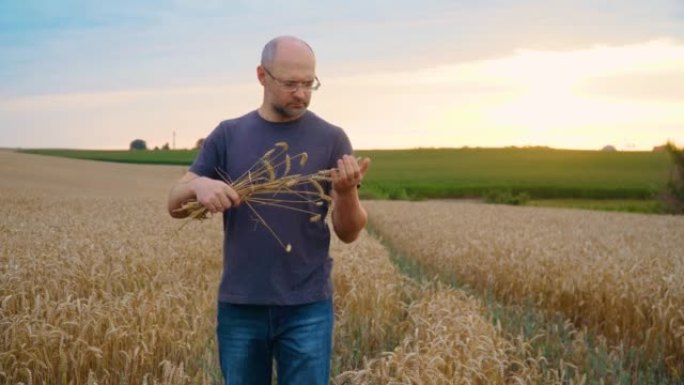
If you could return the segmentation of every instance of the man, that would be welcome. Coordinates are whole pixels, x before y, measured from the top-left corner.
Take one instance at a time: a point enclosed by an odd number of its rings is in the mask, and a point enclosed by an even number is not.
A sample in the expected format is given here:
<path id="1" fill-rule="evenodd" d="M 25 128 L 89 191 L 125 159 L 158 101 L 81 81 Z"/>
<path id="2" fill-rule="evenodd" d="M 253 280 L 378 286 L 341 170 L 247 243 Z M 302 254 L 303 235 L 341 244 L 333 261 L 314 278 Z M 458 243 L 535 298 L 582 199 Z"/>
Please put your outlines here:
<path id="1" fill-rule="evenodd" d="M 332 168 L 332 182 L 326 186 L 333 202 L 331 220 L 336 235 L 346 243 L 355 241 L 367 220 L 367 214 L 360 202 L 357 189 L 369 166 L 368 158 L 358 164 L 346 133 L 307 110 L 312 92 L 321 86 L 315 74 L 315 58 L 311 46 L 296 37 L 284 36 L 271 40 L 263 49 L 261 63 L 257 68 L 257 77 L 263 88 L 263 101 L 259 109 L 236 119 L 224 121 L 207 137 L 201 151 L 188 172 L 178 182 L 169 193 L 168 210 L 172 216 L 182 218 L 189 214 L 177 210 L 188 200 L 194 198 L 212 213 L 224 213 L 224 267 L 219 292 L 217 331 L 220 364 L 227 385 L 271 385 L 273 360 L 276 364 L 278 383 L 282 385 L 323 385 L 329 383 L 333 320 L 331 272 L 332 262 L 329 254 L 330 232 L 326 221 L 310 221 L 310 216 L 293 210 L 260 206 L 253 207 L 273 231 L 293 246 L 292 251 L 285 250 L 262 223 L 255 220 L 255 215 L 230 185 L 219 179 L 217 167 L 234 180 L 250 168 L 256 160 L 277 143 L 286 141 L 292 154 L 306 152 L 309 158 L 297 173 L 305 174 Z M 328 210 L 325 206 L 317 209 L 324 215 Z"/>

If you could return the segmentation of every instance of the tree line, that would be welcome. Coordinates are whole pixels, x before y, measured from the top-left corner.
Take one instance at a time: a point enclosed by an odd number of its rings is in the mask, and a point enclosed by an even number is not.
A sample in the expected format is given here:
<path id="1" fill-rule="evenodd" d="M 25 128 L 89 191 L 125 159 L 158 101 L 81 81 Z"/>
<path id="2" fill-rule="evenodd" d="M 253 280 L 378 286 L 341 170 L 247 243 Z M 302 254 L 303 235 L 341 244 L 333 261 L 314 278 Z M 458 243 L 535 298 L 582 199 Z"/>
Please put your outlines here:
<path id="1" fill-rule="evenodd" d="M 146 141 L 142 139 L 135 139 L 129 143 L 129 150 L 148 150 L 148 147 Z M 201 148 L 204 142 L 204 138 L 199 138 L 196 142 L 193 148 L 197 150 Z M 168 141 L 160 148 L 155 146 L 154 150 L 171 150 Z"/>

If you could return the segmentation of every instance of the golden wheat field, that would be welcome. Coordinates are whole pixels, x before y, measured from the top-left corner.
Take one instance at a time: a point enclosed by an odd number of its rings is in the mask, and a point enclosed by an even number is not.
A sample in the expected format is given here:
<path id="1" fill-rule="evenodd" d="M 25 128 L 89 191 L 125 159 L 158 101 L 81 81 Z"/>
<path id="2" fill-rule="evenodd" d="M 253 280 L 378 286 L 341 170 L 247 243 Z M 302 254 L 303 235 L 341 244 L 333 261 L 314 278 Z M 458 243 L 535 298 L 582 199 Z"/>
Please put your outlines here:
<path id="1" fill-rule="evenodd" d="M 186 171 L 183 167 L 126 165 L 0 152 L 0 384 L 219 384 L 220 375 L 215 354 L 214 329 L 216 293 L 221 267 L 221 224 L 218 218 L 189 223 L 179 231 L 182 221 L 171 219 L 166 212 L 166 195 L 174 181 Z M 612 338 L 663 352 L 672 364 L 682 353 L 682 218 L 598 214 L 562 210 L 524 209 L 468 204 L 366 202 L 374 225 L 398 247 L 479 288 L 487 287 L 510 302 L 530 295 L 540 306 L 563 311 L 578 324 L 592 325 Z M 351 246 L 333 241 L 336 324 L 333 363 L 333 384 L 584 384 L 587 377 L 580 371 L 567 371 L 577 363 L 551 363 L 521 335 L 512 335 L 490 320 L 481 299 L 436 281 L 418 283 L 401 274 L 390 259 L 390 252 L 375 238 L 366 233 Z"/>
<path id="2" fill-rule="evenodd" d="M 539 308 L 561 313 L 578 326 L 597 332 L 613 344 L 634 347 L 648 359 L 664 362 L 674 377 L 681 377 L 684 366 L 684 221 L 683 217 L 486 205 L 454 202 L 368 202 L 374 227 L 403 253 L 419 260 L 423 265 L 445 277 L 458 280 L 481 292 L 488 292 L 507 303 L 531 300 Z"/>

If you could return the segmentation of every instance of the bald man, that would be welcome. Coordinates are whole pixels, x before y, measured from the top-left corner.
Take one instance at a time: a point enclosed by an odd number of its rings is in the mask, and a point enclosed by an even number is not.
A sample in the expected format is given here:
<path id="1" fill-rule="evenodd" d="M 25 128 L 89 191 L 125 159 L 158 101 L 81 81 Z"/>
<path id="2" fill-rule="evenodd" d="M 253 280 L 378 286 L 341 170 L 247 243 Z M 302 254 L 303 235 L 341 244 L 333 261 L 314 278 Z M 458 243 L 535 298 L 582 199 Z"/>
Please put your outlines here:
<path id="1" fill-rule="evenodd" d="M 307 174 L 333 168 L 332 182 L 324 186 L 333 201 L 331 221 L 335 233 L 344 242 L 353 242 L 366 224 L 367 214 L 360 202 L 357 189 L 370 164 L 367 159 L 359 164 L 354 156 L 349 139 L 342 129 L 323 120 L 308 109 L 312 93 L 321 86 L 315 72 L 315 54 L 306 42 L 292 36 L 280 36 L 265 44 L 256 74 L 263 89 L 263 101 L 259 108 L 240 117 L 221 122 L 206 139 L 200 152 L 187 173 L 174 186 L 168 196 L 168 210 L 173 217 L 184 218 L 189 214 L 178 210 L 184 202 L 194 198 L 212 213 L 222 213 L 224 225 L 223 271 L 218 297 L 217 335 L 220 363 L 226 385 L 271 385 L 273 363 L 275 359 L 278 385 L 323 385 L 329 383 L 333 320 L 330 244 L 330 231 L 325 220 L 310 222 L 310 216 L 292 210 L 255 207 L 271 229 L 295 246 L 289 253 L 264 226 L 257 224 L 250 208 L 241 204 L 240 197 L 232 187 L 221 179 L 216 169 L 224 171 L 234 180 L 250 168 L 260 156 L 280 142 L 288 142 L 290 154 L 307 153 L 309 160 L 294 173 Z M 325 205 L 316 209 L 325 217 L 329 208 Z"/>

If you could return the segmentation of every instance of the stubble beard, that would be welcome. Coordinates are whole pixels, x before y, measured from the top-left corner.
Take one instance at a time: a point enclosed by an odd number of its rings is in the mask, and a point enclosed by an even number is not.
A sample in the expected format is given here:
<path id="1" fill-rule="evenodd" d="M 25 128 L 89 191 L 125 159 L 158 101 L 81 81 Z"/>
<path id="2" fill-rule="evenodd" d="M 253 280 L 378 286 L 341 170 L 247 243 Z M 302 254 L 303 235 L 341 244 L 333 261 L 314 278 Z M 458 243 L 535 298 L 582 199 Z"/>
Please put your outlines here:
<path id="1" fill-rule="evenodd" d="M 304 102 L 300 102 L 304 106 L 300 108 L 291 108 L 284 105 L 280 105 L 272 104 L 272 110 L 280 117 L 284 119 L 292 119 L 297 118 L 304 114 L 308 107 L 308 103 Z"/>

